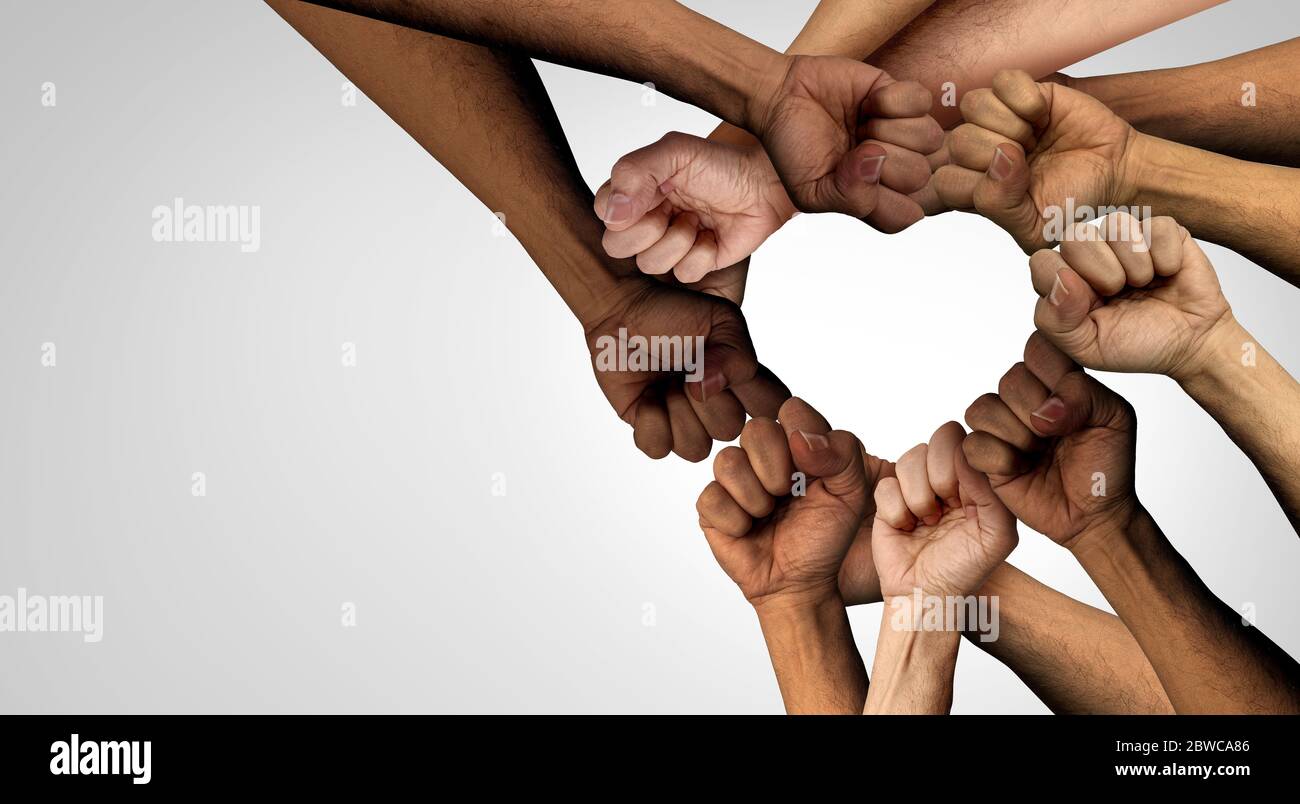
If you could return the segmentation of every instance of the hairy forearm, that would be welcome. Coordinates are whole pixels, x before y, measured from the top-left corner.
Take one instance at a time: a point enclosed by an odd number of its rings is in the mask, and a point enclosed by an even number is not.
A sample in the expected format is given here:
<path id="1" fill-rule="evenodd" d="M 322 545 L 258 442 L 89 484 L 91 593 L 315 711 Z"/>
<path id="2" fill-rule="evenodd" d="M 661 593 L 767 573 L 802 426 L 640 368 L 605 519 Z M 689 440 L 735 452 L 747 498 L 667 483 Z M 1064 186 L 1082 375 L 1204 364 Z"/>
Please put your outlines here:
<path id="1" fill-rule="evenodd" d="M 1245 453 L 1260 472 L 1296 531 L 1300 534 L 1300 385 L 1234 318 L 1225 322 L 1211 334 L 1195 370 L 1175 378 L 1189 395 L 1218 422 L 1225 432 Z"/>
<path id="2" fill-rule="evenodd" d="M 907 598 L 885 599 L 881 627 L 871 674 L 873 679 L 866 698 L 864 714 L 947 714 L 951 709 L 956 658 L 960 643 L 960 633 L 956 630 L 924 630 L 913 616 L 912 601 Z"/>
<path id="3" fill-rule="evenodd" d="M 1167 540 L 1147 511 L 1139 509 L 1133 519 L 1120 527 L 1087 534 L 1070 548 L 1139 643 L 1178 713 L 1300 713 L 1300 665 L 1213 594 Z"/>
<path id="4" fill-rule="evenodd" d="M 1096 97 L 1139 130 L 1151 135 L 1242 159 L 1300 167 L 1300 143 L 1294 133 L 1300 118 L 1300 91 L 1294 78 L 1300 66 L 1300 37 L 1212 62 L 1174 68 L 1064 80 L 1068 85 Z"/>
<path id="5" fill-rule="evenodd" d="M 990 85 L 995 74 L 1005 68 L 1022 69 L 1037 77 L 1046 76 L 1097 53 L 1215 5 L 1225 0 L 1150 0 L 1138 4 L 1127 0 L 1060 0 L 1048 3 L 1040 0 L 940 0 L 886 44 L 865 59 L 900 80 L 918 80 L 935 95 L 934 117 L 947 128 L 961 119 L 957 104 L 965 92 Z M 945 93 L 945 84 L 951 82 L 955 93 Z"/>
<path id="6" fill-rule="evenodd" d="M 967 628 L 964 636 L 1013 671 L 1052 711 L 1058 714 L 1168 714 L 1174 711 L 1155 673 L 1137 642 L 1116 616 L 1073 599 L 1045 585 L 1006 562 L 991 575 L 980 595 L 998 598 L 999 624 L 996 639 L 981 638 L 981 634 Z"/>
<path id="7" fill-rule="evenodd" d="M 583 325 L 601 318 L 620 275 L 634 273 L 634 268 L 606 258 L 601 244 L 603 228 L 590 212 L 591 192 L 580 175 L 548 97 L 529 60 L 487 48 L 293 0 L 267 0 L 274 9 L 490 209 L 502 218 Z"/>
<path id="8" fill-rule="evenodd" d="M 1131 146 L 1128 182 L 1134 189 L 1120 204 L 1150 207 L 1153 214 L 1173 216 L 1195 236 L 1231 248 L 1292 284 L 1300 285 L 1300 242 L 1294 235 L 1300 224 L 1300 169 L 1249 162 L 1138 133 Z"/>
<path id="9" fill-rule="evenodd" d="M 742 128 L 754 130 L 755 108 L 784 79 L 785 59 L 776 52 L 670 0 L 608 0 L 598 3 L 575 0 L 500 0 L 488 3 L 477 0 L 310 0 L 315 3 L 429 32 L 510 50 L 536 58 L 639 82 L 653 82 L 659 91 L 707 110 Z"/>
<path id="10" fill-rule="evenodd" d="M 856 647 L 843 602 L 837 598 L 810 604 L 767 603 L 756 608 L 786 710 L 790 714 L 860 714 L 867 695 L 867 677 L 864 665 Z"/>

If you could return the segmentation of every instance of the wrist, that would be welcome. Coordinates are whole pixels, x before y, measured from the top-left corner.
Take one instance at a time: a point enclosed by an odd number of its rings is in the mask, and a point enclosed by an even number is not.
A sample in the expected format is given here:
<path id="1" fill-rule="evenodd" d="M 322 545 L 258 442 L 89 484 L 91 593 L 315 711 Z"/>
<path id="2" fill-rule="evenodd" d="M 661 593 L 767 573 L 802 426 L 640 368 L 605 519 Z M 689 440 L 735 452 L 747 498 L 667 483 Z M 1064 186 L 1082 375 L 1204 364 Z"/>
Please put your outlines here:
<path id="1" fill-rule="evenodd" d="M 1087 567 L 1090 560 L 1103 556 L 1113 556 L 1129 546 L 1131 537 L 1137 530 L 1137 523 L 1151 517 L 1135 496 L 1116 506 L 1107 515 L 1096 518 L 1070 540 L 1063 544 L 1080 563 Z"/>
<path id="2" fill-rule="evenodd" d="M 786 623 L 804 623 L 827 612 L 841 611 L 846 608 L 836 580 L 832 580 L 795 589 L 784 590 L 748 599 L 761 622 Z"/>
<path id="3" fill-rule="evenodd" d="M 1214 324 L 1189 353 L 1187 357 L 1168 374 L 1191 396 L 1196 397 L 1219 390 L 1229 390 L 1241 380 L 1239 370 L 1249 364 L 1245 357 L 1246 346 L 1252 343 L 1251 336 L 1229 311 Z"/>
<path id="4" fill-rule="evenodd" d="M 771 115 L 783 90 L 788 74 L 799 57 L 790 56 L 769 50 L 760 60 L 756 58 L 745 87 L 743 114 L 739 125 L 761 141 L 771 123 Z"/>

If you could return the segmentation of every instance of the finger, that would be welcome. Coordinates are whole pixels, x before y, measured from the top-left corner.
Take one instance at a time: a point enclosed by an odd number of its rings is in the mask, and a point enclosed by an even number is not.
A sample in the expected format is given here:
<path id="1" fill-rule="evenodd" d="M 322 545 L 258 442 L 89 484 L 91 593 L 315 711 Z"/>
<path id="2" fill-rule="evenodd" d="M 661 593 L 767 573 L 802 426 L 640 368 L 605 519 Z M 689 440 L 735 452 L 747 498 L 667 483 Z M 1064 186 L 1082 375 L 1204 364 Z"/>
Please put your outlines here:
<path id="1" fill-rule="evenodd" d="M 1048 113 L 1049 108 L 1047 98 L 1033 76 L 1023 70 L 1004 69 L 995 74 L 992 83 L 993 93 L 1004 105 L 1020 118 L 1033 125 L 1041 123 Z"/>
<path id="2" fill-rule="evenodd" d="M 720 451 L 714 459 L 714 476 L 735 502 L 752 518 L 761 518 L 770 514 L 775 506 L 775 498 L 766 491 L 751 465 L 746 450 L 733 446 L 729 446 Z"/>
<path id="3" fill-rule="evenodd" d="M 1122 268 L 1128 286 L 1138 288 L 1144 287 L 1151 282 L 1155 274 L 1151 255 L 1142 222 L 1126 211 L 1116 211 L 1108 216 L 1101 223 L 1106 241 Z"/>
<path id="4" fill-rule="evenodd" d="M 673 452 L 689 462 L 700 462 L 708 457 L 712 447 L 712 440 L 696 414 L 682 389 L 676 386 L 668 389 L 665 396 L 673 442 Z"/>
<path id="5" fill-rule="evenodd" d="M 954 469 L 954 453 L 958 452 L 966 436 L 966 432 L 959 423 L 950 421 L 938 428 L 929 440 L 926 455 L 926 467 L 931 487 L 935 495 L 951 507 L 959 507 L 960 502 L 958 478 Z"/>
<path id="6" fill-rule="evenodd" d="M 699 229 L 699 217 L 690 211 L 675 216 L 660 239 L 636 255 L 637 266 L 643 273 L 655 275 L 668 273 L 684 258 L 694 245 Z"/>
<path id="7" fill-rule="evenodd" d="M 1096 321 L 1090 313 L 1100 303 L 1092 288 L 1072 268 L 1067 266 L 1061 269 L 1056 275 L 1053 286 L 1047 297 L 1039 299 L 1035 306 L 1034 321 L 1036 328 L 1061 350 L 1074 359 L 1083 362 L 1090 362 L 1095 353 L 1100 332 Z"/>
<path id="8" fill-rule="evenodd" d="M 917 191 L 927 184 L 932 174 L 929 164 L 925 156 L 907 149 L 888 143 L 870 141 L 882 149 L 886 154 L 880 179 L 881 189 L 888 188 L 903 194 Z"/>
<path id="9" fill-rule="evenodd" d="M 1132 428 L 1133 412 L 1127 401 L 1083 371 L 1077 371 L 1064 376 L 1052 390 L 1052 394 L 1033 414 L 1035 430 L 1045 436 L 1063 436 L 1085 428 L 1098 427 L 1126 430 Z"/>
<path id="10" fill-rule="evenodd" d="M 665 194 L 661 188 L 684 166 L 695 153 L 699 139 L 676 132 L 671 132 L 657 142 L 632 152 L 619 159 L 611 169 L 609 194 L 604 200 L 603 207 L 595 210 L 608 229 L 620 231 L 630 226 L 665 200 Z"/>
<path id="11" fill-rule="evenodd" d="M 1052 292 L 1056 282 L 1057 273 L 1069 266 L 1055 249 L 1045 248 L 1032 253 L 1029 260 L 1031 280 L 1034 290 L 1040 297 L 1046 297 Z"/>
<path id="12" fill-rule="evenodd" d="M 963 453 L 972 467 L 991 476 L 1002 477 L 1016 477 L 1030 470 L 1034 464 L 1033 458 L 989 433 L 978 431 L 974 431 L 967 436 L 962 446 Z"/>
<path id="13" fill-rule="evenodd" d="M 777 417 L 787 436 L 801 431 L 803 432 L 824 435 L 828 434 L 832 429 L 825 417 L 808 403 L 797 397 L 792 397 L 784 402 L 781 406 Z"/>
<path id="14" fill-rule="evenodd" d="M 700 402 L 689 395 L 686 396 L 694 412 L 712 440 L 724 442 L 732 441 L 738 437 L 745 421 L 745 412 L 740 402 L 730 390 L 724 390 L 704 402 Z"/>
<path id="15" fill-rule="evenodd" d="M 1183 241 L 1181 236 L 1179 224 L 1170 216 L 1158 216 L 1144 221 L 1144 231 L 1150 246 L 1150 254 L 1155 274 L 1162 277 L 1172 276 L 1178 272 L 1182 264 Z"/>
<path id="16" fill-rule="evenodd" d="M 974 507 L 977 521 L 985 528 L 1001 536 L 1015 536 L 1015 518 L 995 493 L 987 475 L 972 466 L 962 450 L 956 450 L 953 457 L 963 503 Z M 967 506 L 967 517 L 971 509 Z"/>
<path id="17" fill-rule="evenodd" d="M 607 229 L 602 238 L 602 245 L 608 255 L 617 259 L 622 259 L 635 256 L 658 241 L 667 230 L 672 216 L 672 208 L 669 202 L 665 201 L 652 211 L 621 230 L 617 231 Z"/>
<path id="18" fill-rule="evenodd" d="M 1017 144 L 1003 143 L 995 148 L 987 170 L 973 189 L 972 199 L 974 207 L 979 213 L 1010 233 L 1020 246 L 1028 253 L 1044 245 L 1045 241 L 1039 213 L 1029 194 L 1030 172 L 1024 153 Z"/>
<path id="19" fill-rule="evenodd" d="M 634 442 L 637 448 L 653 459 L 661 459 L 671 451 L 673 443 L 672 430 L 666 405 L 658 393 L 648 389 L 637 403 L 634 419 Z"/>
<path id="20" fill-rule="evenodd" d="M 1042 448 L 1043 443 L 1007 405 L 999 395 L 989 393 L 977 398 L 965 411 L 965 421 L 972 430 L 985 432 L 998 438 L 1021 452 L 1036 452 Z"/>
<path id="21" fill-rule="evenodd" d="M 911 197 L 882 186 L 880 190 L 876 208 L 864 219 L 870 226 L 886 234 L 896 233 L 909 227 L 924 218 L 926 213 L 922 205 Z"/>
<path id="22" fill-rule="evenodd" d="M 711 481 L 698 498 L 696 506 L 702 528 L 711 528 L 728 537 L 737 538 L 746 535 L 752 526 L 752 519 L 717 481 Z"/>
<path id="23" fill-rule="evenodd" d="M 698 282 L 710 273 L 721 267 L 718 261 L 719 252 L 715 232 L 706 229 L 699 231 L 697 237 L 686 255 L 680 259 L 672 271 L 678 281 L 687 284 Z"/>
<path id="24" fill-rule="evenodd" d="M 931 183 L 941 203 L 947 208 L 953 210 L 974 210 L 974 190 L 984 177 L 983 173 L 955 165 L 947 165 L 936 169 Z"/>
<path id="25" fill-rule="evenodd" d="M 1026 427 L 1033 429 L 1032 415 L 1049 395 L 1049 389 L 1040 382 L 1028 369 L 1022 361 L 1014 365 L 999 381 L 998 395 L 1006 405 Z"/>
<path id="26" fill-rule="evenodd" d="M 901 118 L 871 117 L 859 126 L 857 134 L 858 141 L 873 140 L 894 145 L 924 155 L 930 155 L 939 151 L 943 145 L 944 133 L 942 128 L 931 116 Z"/>
<path id="27" fill-rule="evenodd" d="M 1080 223 L 1073 228 L 1071 236 L 1061 243 L 1060 251 L 1064 260 L 1101 297 L 1111 296 L 1121 291 L 1125 286 L 1127 279 L 1124 269 L 1115 253 L 1103 239 L 1103 232 L 1088 223 Z"/>
<path id="28" fill-rule="evenodd" d="M 915 518 L 930 526 L 936 524 L 940 517 L 940 508 L 928 476 L 927 459 L 928 445 L 920 444 L 906 451 L 896 463 L 895 471 L 905 502 Z"/>
<path id="29" fill-rule="evenodd" d="M 1072 359 L 1049 341 L 1041 332 L 1036 331 L 1028 337 L 1024 352 L 1024 362 L 1027 369 L 1047 388 L 1053 388 L 1067 374 L 1080 370 L 1080 366 Z"/>
<path id="30" fill-rule="evenodd" d="M 888 477 L 883 479 L 877 484 L 874 494 L 874 499 L 877 519 L 893 529 L 903 531 L 911 531 L 915 526 L 916 522 L 904 500 L 901 487 L 896 477 Z"/>
<path id="31" fill-rule="evenodd" d="M 758 478 L 769 494 L 779 497 L 789 495 L 791 488 L 791 478 L 794 468 L 785 432 L 773 419 L 757 418 L 749 421 L 742 430 L 739 444 L 745 451 Z"/>
<path id="32" fill-rule="evenodd" d="M 869 497 L 863 460 L 863 449 L 856 436 L 846 431 L 832 431 L 825 435 L 801 431 L 788 436 L 789 452 L 796 468 L 807 476 L 818 478 L 827 491 L 847 502 L 854 511 L 861 513 Z"/>
<path id="33" fill-rule="evenodd" d="M 981 172 L 987 171 L 999 145 L 1006 145 L 1011 148 L 1015 149 L 1015 141 L 997 133 L 970 123 L 965 123 L 953 129 L 949 136 L 948 149 L 952 162 L 961 166 Z"/>
<path id="34" fill-rule="evenodd" d="M 967 92 L 962 98 L 960 104 L 963 119 L 968 123 L 988 130 L 1018 143 L 1026 149 L 1032 149 L 1037 143 L 1031 123 L 1019 116 L 988 87 Z"/>
<path id="35" fill-rule="evenodd" d="M 792 396 L 788 387 L 767 368 L 760 363 L 754 378 L 750 381 L 734 385 L 731 389 L 746 411 L 752 417 L 762 417 L 775 418 L 782 404 Z"/>
<path id="36" fill-rule="evenodd" d="M 877 81 L 877 87 L 867 95 L 860 110 L 861 116 L 880 118 L 916 118 L 928 115 L 932 104 L 932 96 L 928 89 L 916 81 Z"/>
<path id="37" fill-rule="evenodd" d="M 806 197 L 805 212 L 840 212 L 862 218 L 869 214 L 876 206 L 880 178 L 886 158 L 885 150 L 877 143 L 863 143 L 842 157 L 835 171 L 816 180 Z"/>

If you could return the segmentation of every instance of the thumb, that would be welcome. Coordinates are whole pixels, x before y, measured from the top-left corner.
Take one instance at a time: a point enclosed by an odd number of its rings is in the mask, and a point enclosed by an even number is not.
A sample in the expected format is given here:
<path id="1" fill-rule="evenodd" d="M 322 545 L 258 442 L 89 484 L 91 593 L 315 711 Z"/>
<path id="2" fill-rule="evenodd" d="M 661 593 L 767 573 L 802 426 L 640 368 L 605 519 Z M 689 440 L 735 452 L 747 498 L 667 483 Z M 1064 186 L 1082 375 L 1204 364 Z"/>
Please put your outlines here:
<path id="1" fill-rule="evenodd" d="M 1039 214 L 1029 195 L 1030 172 L 1023 149 L 1017 143 L 1003 142 L 998 145 L 986 173 L 975 186 L 973 200 L 976 211 L 1010 233 L 1028 254 L 1045 244 Z"/>
<path id="2" fill-rule="evenodd" d="M 856 436 L 847 431 L 835 430 L 824 435 L 802 431 L 796 431 L 788 434 L 791 456 L 797 469 L 810 477 L 819 478 L 828 492 L 846 502 L 856 511 L 863 511 L 870 496 L 862 457 L 863 448 Z"/>
<path id="3" fill-rule="evenodd" d="M 1068 355 L 1086 363 L 1092 355 L 1100 336 L 1099 326 L 1092 313 L 1101 303 L 1090 285 L 1055 251 L 1042 250 L 1031 256 L 1031 271 L 1035 276 L 1035 284 L 1044 288 L 1046 294 L 1037 300 L 1034 316 L 1035 326 L 1050 342 Z"/>
<path id="4" fill-rule="evenodd" d="M 873 143 L 863 143 L 850 151 L 841 158 L 835 171 L 819 178 L 806 196 L 792 193 L 792 197 L 799 199 L 799 205 L 805 212 L 839 212 L 861 218 L 865 217 L 875 209 L 879 193 L 879 183 L 887 153 L 880 145 Z"/>
<path id="5" fill-rule="evenodd" d="M 754 380 L 760 369 L 746 324 L 740 314 L 735 314 L 714 321 L 706 338 L 699 366 L 686 380 L 687 391 L 699 402 L 704 402 L 714 397 L 725 389 L 748 383 Z"/>
<path id="6" fill-rule="evenodd" d="M 694 152 L 694 137 L 672 131 L 657 142 L 627 154 L 617 161 L 611 170 L 608 192 L 603 200 L 603 207 L 595 210 L 610 231 L 622 231 L 641 219 L 644 215 L 657 208 L 665 198 L 664 186 L 689 161 Z"/>
<path id="7" fill-rule="evenodd" d="M 1084 429 L 1100 427 L 1129 431 L 1133 425 L 1133 411 L 1128 402 L 1106 386 L 1081 370 L 1069 372 L 1058 381 L 1051 394 L 1029 417 L 1031 428 L 1043 437 L 1066 436 Z"/>

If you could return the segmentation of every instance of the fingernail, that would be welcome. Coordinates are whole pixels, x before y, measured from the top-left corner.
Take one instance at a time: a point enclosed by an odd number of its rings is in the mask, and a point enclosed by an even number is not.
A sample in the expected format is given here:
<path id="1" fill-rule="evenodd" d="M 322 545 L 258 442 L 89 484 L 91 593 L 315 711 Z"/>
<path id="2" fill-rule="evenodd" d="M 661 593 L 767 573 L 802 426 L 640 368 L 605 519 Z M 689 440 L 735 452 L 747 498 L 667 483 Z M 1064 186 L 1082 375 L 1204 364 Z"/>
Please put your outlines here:
<path id="1" fill-rule="evenodd" d="M 995 148 L 995 154 L 987 171 L 987 175 L 995 181 L 1000 181 L 1006 178 L 1011 172 L 1013 164 L 1011 159 L 999 148 Z"/>
<path id="2" fill-rule="evenodd" d="M 860 163 L 859 168 L 860 176 L 864 182 L 871 184 L 878 183 L 886 156 L 882 155 L 865 157 Z"/>
<path id="3" fill-rule="evenodd" d="M 829 447 L 829 441 L 824 435 L 808 433 L 800 430 L 799 433 L 803 438 L 811 451 L 816 452 L 820 451 Z"/>
<path id="4" fill-rule="evenodd" d="M 1059 421 L 1065 413 L 1066 407 L 1064 402 L 1058 397 L 1052 395 L 1030 415 L 1053 424 Z"/>
<path id="5" fill-rule="evenodd" d="M 1053 286 L 1049 294 L 1048 300 L 1054 306 L 1059 306 L 1070 293 L 1062 282 L 1058 273 L 1054 280 Z"/>
<path id="6" fill-rule="evenodd" d="M 607 223 L 620 223 L 629 218 L 631 213 L 631 198 L 621 193 L 614 193 L 608 198 L 604 221 Z"/>

